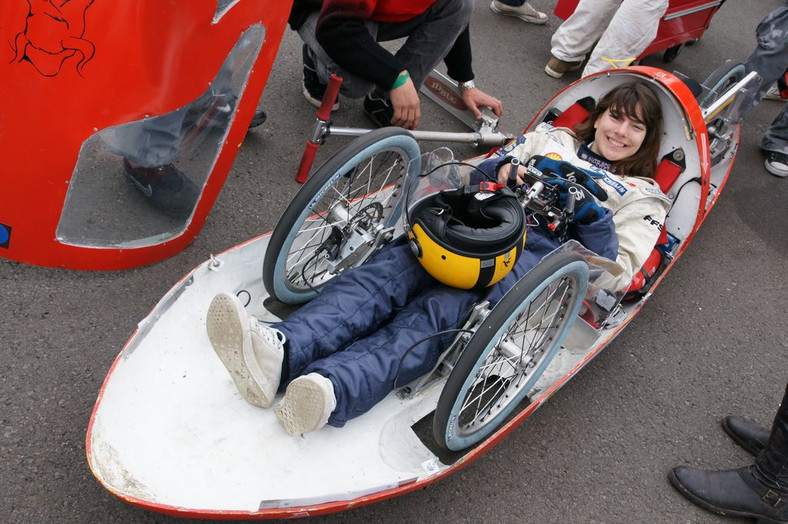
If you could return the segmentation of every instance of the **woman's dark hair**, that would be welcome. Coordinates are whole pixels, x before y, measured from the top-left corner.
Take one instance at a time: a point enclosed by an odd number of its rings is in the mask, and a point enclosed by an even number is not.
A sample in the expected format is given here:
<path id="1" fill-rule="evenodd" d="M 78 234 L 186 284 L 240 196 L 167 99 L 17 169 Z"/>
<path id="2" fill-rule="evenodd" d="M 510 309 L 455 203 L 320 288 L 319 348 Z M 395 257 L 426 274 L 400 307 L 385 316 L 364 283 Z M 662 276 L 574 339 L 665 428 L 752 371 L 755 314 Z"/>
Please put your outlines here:
<path id="1" fill-rule="evenodd" d="M 644 125 L 646 129 L 646 135 L 639 149 L 633 156 L 613 163 L 611 169 L 619 174 L 642 176 L 653 178 L 656 170 L 657 160 L 663 128 L 662 108 L 656 94 L 643 82 L 638 81 L 618 86 L 609 92 L 598 102 L 589 119 L 578 127 L 576 131 L 580 138 L 586 141 L 593 139 L 595 131 L 594 123 L 608 108 L 614 116 L 625 116 Z"/>

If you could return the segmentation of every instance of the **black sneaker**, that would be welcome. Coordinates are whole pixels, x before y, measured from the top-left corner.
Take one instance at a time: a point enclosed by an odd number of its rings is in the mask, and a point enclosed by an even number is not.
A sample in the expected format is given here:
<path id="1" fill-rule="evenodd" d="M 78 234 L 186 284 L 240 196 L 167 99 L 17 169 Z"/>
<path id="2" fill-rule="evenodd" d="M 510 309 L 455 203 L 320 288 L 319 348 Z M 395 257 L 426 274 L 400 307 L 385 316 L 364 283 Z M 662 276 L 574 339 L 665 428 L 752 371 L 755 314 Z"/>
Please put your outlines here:
<path id="1" fill-rule="evenodd" d="M 135 168 L 129 160 L 124 158 L 123 164 L 125 176 L 148 200 L 151 205 L 166 215 L 178 219 L 183 219 L 190 216 L 197 202 L 199 195 L 199 189 L 182 173 L 171 164 L 157 167 L 146 168 L 141 166 Z"/>
<path id="2" fill-rule="evenodd" d="M 387 127 L 392 126 L 392 120 L 394 111 L 390 101 L 385 95 L 381 95 L 376 91 L 374 91 L 364 98 L 363 105 L 364 110 L 367 115 L 378 127 Z"/>
<path id="3" fill-rule="evenodd" d="M 317 73 L 315 64 L 310 51 L 307 45 L 303 44 L 302 48 L 303 68 L 303 95 L 313 106 L 320 108 L 327 86 L 321 83 Z M 332 107 L 332 111 L 339 110 L 339 103 L 337 99 Z"/>
<path id="4" fill-rule="evenodd" d="M 767 171 L 777 177 L 788 177 L 788 154 L 775 151 L 767 151 L 764 164 Z"/>
<path id="5" fill-rule="evenodd" d="M 267 117 L 266 113 L 262 110 L 257 110 L 254 114 L 252 119 L 248 127 L 251 129 L 257 127 L 261 125 L 266 121 Z"/>

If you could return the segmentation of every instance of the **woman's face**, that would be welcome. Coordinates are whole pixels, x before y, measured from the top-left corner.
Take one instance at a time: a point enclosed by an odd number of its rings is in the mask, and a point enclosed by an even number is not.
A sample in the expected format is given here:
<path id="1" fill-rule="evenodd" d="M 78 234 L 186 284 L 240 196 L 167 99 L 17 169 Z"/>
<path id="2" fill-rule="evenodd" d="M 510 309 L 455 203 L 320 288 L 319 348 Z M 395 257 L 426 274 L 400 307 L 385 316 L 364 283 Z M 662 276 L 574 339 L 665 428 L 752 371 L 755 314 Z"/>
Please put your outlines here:
<path id="1" fill-rule="evenodd" d="M 595 132 L 594 141 L 590 149 L 613 163 L 630 157 L 638 151 L 646 136 L 646 125 L 617 112 L 612 114 L 609 107 L 603 114 L 599 116 L 594 124 Z M 638 107 L 638 118 L 640 115 L 640 107 Z"/>

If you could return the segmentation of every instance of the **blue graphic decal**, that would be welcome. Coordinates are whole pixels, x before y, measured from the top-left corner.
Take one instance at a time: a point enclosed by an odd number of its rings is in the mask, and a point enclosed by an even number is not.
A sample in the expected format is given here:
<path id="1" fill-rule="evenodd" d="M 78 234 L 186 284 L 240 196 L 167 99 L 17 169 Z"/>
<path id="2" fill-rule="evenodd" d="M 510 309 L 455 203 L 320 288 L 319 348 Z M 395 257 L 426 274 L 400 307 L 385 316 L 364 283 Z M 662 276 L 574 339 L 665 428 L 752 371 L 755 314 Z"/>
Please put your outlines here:
<path id="1" fill-rule="evenodd" d="M 10 243 L 11 230 L 11 226 L 0 223 L 0 248 L 8 248 Z"/>

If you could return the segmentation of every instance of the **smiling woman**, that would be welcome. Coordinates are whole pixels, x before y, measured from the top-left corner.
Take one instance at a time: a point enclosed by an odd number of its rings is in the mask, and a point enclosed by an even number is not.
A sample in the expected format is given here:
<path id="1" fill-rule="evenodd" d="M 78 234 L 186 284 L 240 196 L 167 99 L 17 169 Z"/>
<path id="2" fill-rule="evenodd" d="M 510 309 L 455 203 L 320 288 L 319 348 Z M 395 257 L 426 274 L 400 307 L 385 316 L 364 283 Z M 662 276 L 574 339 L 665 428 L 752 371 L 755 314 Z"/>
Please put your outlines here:
<path id="1" fill-rule="evenodd" d="M 654 93 L 645 83 L 636 82 L 623 85 L 611 91 L 599 101 L 587 122 L 577 130 L 579 137 L 585 141 L 594 139 L 589 145 L 590 149 L 611 162 L 611 171 L 621 174 L 631 174 L 641 176 L 653 176 L 663 128 L 662 113 L 659 101 Z"/>

